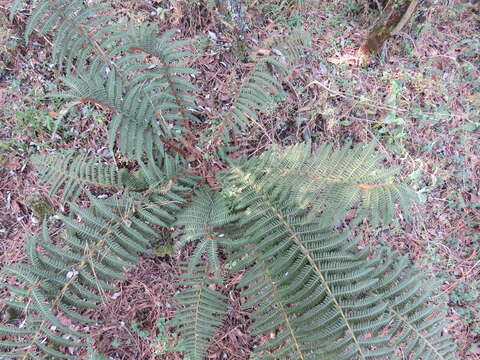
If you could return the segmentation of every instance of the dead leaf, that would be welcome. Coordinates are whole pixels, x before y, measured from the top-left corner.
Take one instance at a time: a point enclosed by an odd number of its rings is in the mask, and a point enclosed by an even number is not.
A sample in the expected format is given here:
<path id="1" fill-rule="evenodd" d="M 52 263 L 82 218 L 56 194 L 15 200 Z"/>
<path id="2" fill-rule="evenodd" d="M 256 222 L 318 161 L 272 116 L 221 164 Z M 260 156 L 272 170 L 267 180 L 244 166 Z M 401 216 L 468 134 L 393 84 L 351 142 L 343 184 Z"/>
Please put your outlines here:
<path id="1" fill-rule="evenodd" d="M 361 60 L 358 55 L 346 54 L 338 57 L 331 57 L 327 58 L 327 61 L 334 64 L 338 65 L 341 64 L 345 64 L 357 66 L 363 63 L 359 60 Z"/>
<path id="2" fill-rule="evenodd" d="M 19 157 L 15 156 L 11 156 L 6 159 L 6 161 L 1 165 L 4 167 L 10 170 L 16 171 L 21 169 L 22 167 L 22 159 Z"/>
<path id="3" fill-rule="evenodd" d="M 271 54 L 271 50 L 267 49 L 261 49 L 261 48 L 256 50 L 256 55 L 260 55 L 267 56 Z"/>

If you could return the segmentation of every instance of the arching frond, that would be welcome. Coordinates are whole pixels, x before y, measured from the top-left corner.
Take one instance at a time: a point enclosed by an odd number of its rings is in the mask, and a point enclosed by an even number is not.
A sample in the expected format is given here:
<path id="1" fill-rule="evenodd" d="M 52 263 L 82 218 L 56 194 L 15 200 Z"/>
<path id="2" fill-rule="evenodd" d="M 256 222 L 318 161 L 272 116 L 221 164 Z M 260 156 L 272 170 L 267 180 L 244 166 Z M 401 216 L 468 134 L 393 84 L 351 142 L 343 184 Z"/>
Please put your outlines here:
<path id="1" fill-rule="evenodd" d="M 290 71 L 299 63 L 305 52 L 305 49 L 311 48 L 312 36 L 311 34 L 300 27 L 295 27 L 287 35 L 272 37 L 272 43 L 270 46 L 275 54 L 279 57 L 279 61 L 283 63 Z"/>
<path id="2" fill-rule="evenodd" d="M 297 206 L 292 195 L 279 190 L 274 186 L 267 187 L 250 174 L 234 167 L 227 179 L 228 184 L 238 186 L 236 194 L 240 208 L 244 209 L 244 240 L 236 243 L 239 249 L 237 269 L 243 267 L 249 269 L 240 285 L 247 288 L 243 294 L 250 298 L 245 306 L 253 308 L 255 321 L 253 328 L 256 334 L 268 334 L 275 330 L 279 333 L 274 338 L 256 349 L 260 353 L 265 352 L 275 359 L 391 359 L 397 350 L 405 348 L 415 357 L 429 359 L 454 359 L 451 344 L 447 338 L 434 339 L 441 325 L 429 334 L 426 329 L 434 324 L 423 321 L 433 312 L 426 304 L 429 294 L 422 278 L 406 271 L 405 262 L 398 257 L 385 257 L 368 258 L 368 252 L 359 250 L 346 241 L 346 236 L 319 225 L 318 219 Z M 389 327 L 392 322 L 397 326 Z"/>
<path id="3" fill-rule="evenodd" d="M 274 186 L 285 193 L 293 192 L 296 203 L 303 208 L 311 208 L 322 215 L 321 220 L 325 226 L 337 225 L 351 207 L 358 206 L 357 218 L 361 219 L 367 217 L 373 224 L 388 223 L 393 219 L 395 203 L 398 201 L 406 217 L 410 202 L 417 197 L 406 185 L 393 181 L 399 169 L 397 168 L 386 169 L 381 166 L 382 157 L 374 151 L 374 142 L 366 146 L 361 144 L 351 149 L 347 146 L 335 150 L 328 144 L 322 145 L 312 153 L 309 143 L 295 145 L 287 148 L 283 151 L 275 147 L 260 156 L 241 165 L 247 172 L 266 188 Z"/>
<path id="4" fill-rule="evenodd" d="M 238 92 L 228 111 L 220 115 L 221 120 L 218 125 L 212 129 L 214 143 L 217 143 L 220 137 L 226 143 L 230 143 L 230 131 L 239 134 L 245 129 L 255 123 L 258 125 L 259 114 L 267 110 L 274 102 L 273 95 L 280 87 L 280 82 L 272 75 L 268 69 L 269 66 L 274 66 L 283 69 L 283 66 L 272 57 L 268 58 L 262 58 L 258 59 L 248 76 L 243 80 Z"/>
<path id="5" fill-rule="evenodd" d="M 211 288 L 216 284 L 209 277 L 209 273 L 205 271 L 206 266 L 204 262 L 200 262 L 193 270 L 184 275 L 181 279 L 181 285 L 185 288 L 175 298 L 176 305 L 181 308 L 176 312 L 174 323 L 179 326 L 178 331 L 180 335 L 181 343 L 185 348 L 185 352 L 188 357 L 193 360 L 201 360 L 205 359 L 206 351 L 210 344 L 210 340 L 214 335 L 216 330 L 222 323 L 222 317 L 227 314 L 226 297 Z"/>
<path id="6" fill-rule="evenodd" d="M 107 299 L 106 293 L 115 290 L 115 281 L 123 279 L 123 272 L 138 261 L 138 254 L 145 252 L 152 241 L 161 240 L 158 228 L 171 226 L 175 220 L 175 215 L 185 202 L 183 195 L 189 188 L 188 174 L 179 184 L 175 178 L 169 183 L 164 174 L 158 172 L 160 166 L 152 161 L 140 172 L 147 188 L 139 192 L 133 188 L 126 199 L 113 198 L 100 200 L 89 194 L 91 206 L 87 208 L 82 208 L 70 202 L 71 216 L 57 215 L 65 227 L 61 237 L 54 238 L 50 235 L 45 221 L 42 233 L 36 237 L 28 237 L 27 246 L 29 264 L 16 264 L 5 268 L 4 272 L 8 275 L 14 276 L 26 285 L 22 287 L 7 286 L 11 295 L 22 294 L 19 301 L 3 300 L 6 305 L 13 307 L 22 312 L 26 326 L 18 335 L 18 344 L 10 349 L 9 356 L 13 357 L 34 358 L 49 354 L 57 358 L 70 358 L 68 354 L 62 351 L 63 347 L 82 346 L 87 345 L 82 341 L 87 335 L 64 325 L 59 318 L 64 317 L 75 323 L 87 323 L 92 321 L 81 313 L 87 309 L 95 309 Z M 161 166 L 173 170 L 173 164 L 165 164 L 165 159 Z M 162 181 L 168 182 L 168 186 L 158 190 Z"/>
<path id="7" fill-rule="evenodd" d="M 134 78 L 132 85 L 146 82 L 157 89 L 156 95 L 161 106 L 158 110 L 162 118 L 169 123 L 176 125 L 179 129 L 190 130 L 190 123 L 196 123 L 200 121 L 191 110 L 196 108 L 195 99 L 191 94 L 199 90 L 183 77 L 180 75 L 191 75 L 197 72 L 181 63 L 194 55 L 190 52 L 183 49 L 190 42 L 186 41 L 175 41 L 171 39 L 176 31 L 169 31 L 164 33 L 160 36 L 156 35 L 157 29 L 153 26 L 142 26 L 137 29 L 132 29 L 128 35 L 129 37 L 124 46 L 128 51 L 148 55 L 153 57 L 161 63 L 155 66 L 147 65 L 140 75 Z"/>
<path id="8" fill-rule="evenodd" d="M 102 46 L 106 39 L 112 37 L 116 25 L 109 25 L 111 18 L 111 8 L 103 4 L 96 3 L 88 4 L 80 0 L 50 0 L 39 2 L 30 15 L 25 31 L 25 37 L 27 41 L 35 30 L 41 35 L 54 32 L 55 36 L 53 45 L 52 56 L 59 66 L 68 72 L 72 70 L 74 63 L 79 68 L 83 68 L 90 59 L 91 53 L 100 52 L 106 63 L 107 61 L 108 47 Z"/>
<path id="9" fill-rule="evenodd" d="M 108 138 L 111 151 L 117 144 L 121 152 L 140 158 L 145 152 L 158 151 L 163 147 L 163 139 L 172 138 L 171 131 L 190 131 L 190 122 L 199 122 L 192 110 L 195 106 L 195 97 L 191 95 L 196 89 L 183 75 L 196 73 L 181 62 L 192 54 L 182 49 L 187 42 L 172 40 L 173 31 L 158 35 L 154 26 L 131 26 L 113 23 L 107 7 L 99 5 L 85 5 L 83 1 L 52 0 L 41 2 L 33 12 L 29 20 L 26 31 L 27 38 L 36 29 L 41 34 L 52 32 L 56 34 L 53 50 L 53 58 L 68 74 L 61 79 L 70 90 L 52 96 L 68 98 L 81 102 L 89 102 L 99 105 L 112 114 L 112 119 L 109 124 Z M 156 57 L 154 64 L 151 57 Z"/>

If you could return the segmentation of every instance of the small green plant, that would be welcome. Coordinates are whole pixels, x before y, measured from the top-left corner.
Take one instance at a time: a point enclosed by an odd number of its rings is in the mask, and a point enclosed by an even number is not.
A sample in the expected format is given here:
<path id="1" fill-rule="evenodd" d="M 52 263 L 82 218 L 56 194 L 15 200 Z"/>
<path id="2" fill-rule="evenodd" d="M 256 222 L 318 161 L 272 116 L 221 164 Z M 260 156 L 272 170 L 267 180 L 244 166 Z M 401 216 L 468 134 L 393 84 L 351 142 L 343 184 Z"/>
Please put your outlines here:
<path id="1" fill-rule="evenodd" d="M 156 324 L 157 328 L 157 334 L 155 339 L 152 345 L 154 349 L 154 354 L 158 356 L 165 356 L 172 352 L 178 352 L 182 353 L 185 352 L 185 348 L 180 342 L 181 340 L 178 334 L 169 330 L 169 325 L 174 325 L 170 322 L 163 318 L 158 319 Z M 187 355 L 182 358 L 186 360 L 191 360 L 191 358 Z"/>
<path id="2" fill-rule="evenodd" d="M 53 206 L 49 200 L 43 196 L 39 194 L 34 194 L 29 196 L 28 196 L 26 200 L 28 205 L 36 216 L 42 219 L 46 218 L 54 214 L 54 210 Z"/>
<path id="3" fill-rule="evenodd" d="M 250 332 L 267 340 L 255 349 L 252 358 L 281 359 L 388 359 L 398 357 L 424 359 L 454 359 L 456 346 L 441 333 L 444 325 L 435 307 L 429 305 L 430 289 L 420 271 L 404 259 L 384 248 L 372 253 L 367 249 L 361 250 L 348 230 L 365 219 L 374 226 L 391 222 L 398 202 L 404 214 L 415 195 L 406 185 L 394 181 L 399 169 L 385 169 L 374 144 L 336 147 L 301 143 L 284 148 L 272 144 L 263 154 L 248 158 L 236 156 L 236 139 L 250 132 L 252 123 L 258 123 L 260 113 L 268 111 L 288 66 L 287 55 L 253 58 L 250 73 L 243 78 L 233 103 L 211 123 L 197 116 L 197 100 L 204 96 L 189 80 L 195 71 L 187 66 L 189 41 L 175 40 L 173 31 L 158 35 L 154 26 L 114 22 L 107 7 L 82 1 L 47 0 L 38 2 L 26 27 L 26 38 L 36 30 L 42 35 L 48 32 L 54 36 L 53 59 L 65 75 L 61 79 L 67 89 L 56 96 L 78 104 L 95 104 L 109 115 L 107 137 L 110 153 L 128 160 L 130 166 L 121 168 L 98 159 L 72 153 L 43 155 L 34 158 L 43 182 L 51 185 L 51 195 L 61 194 L 61 200 L 68 204 L 69 213 L 56 215 L 61 231 L 53 231 L 45 220 L 39 234 L 26 237 L 27 264 L 19 263 L 4 267 L 3 276 L 15 277 L 19 282 L 3 284 L 8 295 L 1 302 L 23 315 L 22 321 L 0 325 L 2 357 L 23 359 L 76 358 L 92 341 L 87 325 L 95 323 L 87 310 L 100 309 L 128 268 L 135 265 L 152 244 L 164 241 L 165 232 L 178 252 L 188 245 L 193 252 L 180 267 L 180 291 L 174 298 L 177 310 L 173 321 L 157 323 L 159 352 L 182 349 L 185 359 L 205 359 L 210 341 L 228 314 L 225 277 L 242 273 L 237 289 L 251 315 Z M 97 198 L 89 189 L 113 188 L 113 196 Z M 283 39 L 299 48 L 302 36 Z M 131 327 L 141 337 L 150 336 L 132 322 Z M 346 215 L 354 207 L 356 215 L 347 222 Z"/>
<path id="4" fill-rule="evenodd" d="M 19 111 L 17 111 L 15 115 L 18 129 L 17 131 L 26 131 L 33 136 L 37 136 L 43 132 L 51 133 L 54 129 L 55 125 L 55 121 L 48 112 L 34 109 L 30 107 L 30 109 Z"/>

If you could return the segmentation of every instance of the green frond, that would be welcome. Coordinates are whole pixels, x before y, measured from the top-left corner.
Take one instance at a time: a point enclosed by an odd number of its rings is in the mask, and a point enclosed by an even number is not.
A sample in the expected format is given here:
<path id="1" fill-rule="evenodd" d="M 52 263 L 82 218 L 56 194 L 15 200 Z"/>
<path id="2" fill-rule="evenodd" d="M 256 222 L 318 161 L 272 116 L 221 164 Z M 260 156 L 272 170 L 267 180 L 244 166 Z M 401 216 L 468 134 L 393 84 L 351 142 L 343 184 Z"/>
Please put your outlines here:
<path id="1" fill-rule="evenodd" d="M 310 32 L 306 31 L 300 27 L 296 27 L 291 30 L 289 34 L 281 36 L 274 37 L 271 46 L 273 52 L 279 57 L 279 61 L 285 65 L 289 70 L 299 63 L 304 54 L 305 50 L 311 48 L 312 37 Z"/>
<path id="2" fill-rule="evenodd" d="M 18 12 L 23 8 L 24 4 L 24 0 L 14 0 L 12 4 L 10 5 L 9 16 L 9 20 L 12 21 L 17 12 Z"/>
<path id="3" fill-rule="evenodd" d="M 89 62 L 91 54 L 97 54 L 97 56 L 102 58 L 102 63 L 108 63 L 108 39 L 114 36 L 115 32 L 121 30 L 120 25 L 107 25 L 112 21 L 112 16 L 108 14 L 111 8 L 103 4 L 90 5 L 86 6 L 82 3 L 79 7 L 71 4 L 68 9 L 63 10 L 58 8 L 51 13 L 51 17 L 47 20 L 39 30 L 40 33 L 51 32 L 52 28 L 48 23 L 55 24 L 52 18 L 58 17 L 60 24 L 55 30 L 55 39 L 52 50 L 52 58 L 57 63 L 60 68 L 64 68 L 69 72 L 73 71 L 75 64 L 81 72 Z"/>
<path id="4" fill-rule="evenodd" d="M 77 154 L 71 152 L 66 154 L 37 155 L 32 158 L 33 162 L 40 171 L 40 182 L 45 183 L 50 185 L 50 195 L 62 192 L 62 202 L 73 201 L 79 196 L 86 186 L 91 186 L 109 188 L 120 188 L 129 181 L 129 175 L 126 169 L 119 169 L 112 165 L 100 163 L 97 159 Z"/>
<path id="5" fill-rule="evenodd" d="M 196 108 L 195 98 L 190 94 L 197 91 L 198 89 L 179 75 L 186 74 L 193 74 L 197 73 L 193 69 L 183 66 L 178 65 L 180 61 L 193 56 L 192 52 L 182 50 L 190 41 L 175 41 L 171 39 L 175 32 L 174 30 L 165 32 L 160 36 L 157 35 L 157 30 L 154 26 L 147 25 L 137 28 L 131 28 L 127 35 L 128 39 L 123 48 L 129 51 L 140 52 L 157 58 L 162 63 L 153 68 L 149 67 L 140 74 L 132 84 L 148 82 L 157 89 L 163 89 L 164 93 L 159 96 L 155 97 L 155 101 L 161 106 L 157 109 L 160 113 L 162 118 L 169 123 L 177 124 L 180 123 L 183 127 L 190 122 L 195 123 L 200 121 L 190 110 Z"/>
<path id="6" fill-rule="evenodd" d="M 102 47 L 102 42 L 112 34 L 110 32 L 103 30 L 104 25 L 109 29 L 113 28 L 107 26 L 111 16 L 107 15 L 109 7 L 99 4 L 92 4 L 86 5 L 83 1 L 79 0 L 68 1 L 62 0 L 50 0 L 48 1 L 40 1 L 33 11 L 28 20 L 25 32 L 26 42 L 35 29 L 41 35 L 51 32 L 55 33 L 53 48 L 52 52 L 53 58 L 62 69 L 64 66 L 68 73 L 72 68 L 75 61 L 80 69 L 86 63 L 88 58 L 93 52 L 101 50 L 104 57 L 106 49 Z"/>
<path id="7" fill-rule="evenodd" d="M 375 270 L 375 276 L 380 280 L 371 291 L 379 297 L 378 301 L 387 304 L 386 312 L 391 320 L 389 330 L 392 346 L 397 349 L 402 349 L 405 356 L 418 359 L 455 359 L 455 345 L 452 340 L 441 334 L 445 325 L 443 321 L 439 320 L 442 310 L 426 305 L 431 295 L 431 290 L 424 279 L 415 269 L 411 267 L 406 259 L 389 255 L 383 259 L 383 264 Z"/>
<path id="8" fill-rule="evenodd" d="M 81 102 L 89 102 L 102 106 L 105 110 L 113 113 L 112 119 L 109 124 L 108 135 L 109 146 L 112 153 L 116 144 L 121 152 L 133 155 L 137 158 L 141 158 L 145 151 L 149 152 L 161 150 L 163 146 L 161 139 L 163 137 L 167 138 L 171 137 L 168 123 L 157 119 L 155 102 L 152 94 L 145 92 L 143 83 L 135 86 L 125 87 L 120 85 L 124 82 L 115 70 L 109 70 L 106 81 L 98 69 L 92 68 L 90 72 L 81 76 L 68 75 L 62 79 L 70 90 L 64 93 L 51 95 Z M 113 89 L 109 83 L 117 84 Z"/>
<path id="9" fill-rule="evenodd" d="M 230 137 L 231 133 L 240 134 L 253 125 L 260 126 L 259 115 L 274 107 L 276 102 L 276 95 L 281 89 L 281 78 L 287 74 L 290 67 L 298 61 L 305 48 L 310 45 L 309 37 L 304 34 L 301 30 L 297 29 L 288 35 L 276 38 L 273 44 L 264 44 L 268 47 L 272 47 L 272 55 L 264 57 L 256 57 L 251 70 L 243 79 L 229 110 L 219 116 L 220 120 L 218 124 L 212 127 L 211 131 L 211 135 L 208 139 L 215 143 L 220 137 L 226 145 L 231 141 Z M 274 47 L 282 48 L 280 50 Z"/>
<path id="10" fill-rule="evenodd" d="M 8 325 L 2 330 L 21 339 L 23 346 L 13 349 L 12 356 L 22 355 L 26 358 L 44 355 L 59 358 L 71 358 L 58 347 L 85 346 L 83 340 L 87 335 L 66 326 L 59 320 L 63 315 L 78 324 L 93 322 L 81 312 L 86 309 L 97 309 L 105 301 L 107 293 L 116 289 L 115 282 L 122 279 L 124 271 L 136 261 L 139 253 L 145 252 L 151 241 L 159 241 L 158 223 L 171 227 L 175 220 L 174 214 L 178 212 L 185 201 L 180 194 L 190 189 L 187 185 L 191 181 L 185 180 L 179 183 L 173 178 L 169 187 L 160 192 L 153 191 L 143 194 L 132 191 L 130 197 L 122 200 L 115 198 L 100 200 L 87 193 L 91 203 L 90 208 L 82 208 L 70 202 L 71 215 L 58 215 L 65 227 L 60 236 L 52 237 L 48 230 L 46 220 L 43 224 L 41 233 L 35 237 L 27 237 L 27 249 L 29 264 L 15 264 L 4 268 L 4 273 L 13 276 L 25 283 L 25 289 L 6 286 L 12 293 L 22 295 L 21 301 L 3 301 L 6 305 L 25 313 L 27 328 L 12 330 Z M 164 160 L 161 164 L 150 164 L 150 170 L 141 175 L 138 181 L 149 186 L 148 180 L 157 184 L 161 181 L 169 181 L 157 166 L 166 165 L 170 174 L 175 173 L 175 162 Z M 145 218 L 151 219 L 146 223 Z"/>
<path id="11" fill-rule="evenodd" d="M 269 66 L 277 67 L 282 65 L 277 63 L 274 59 L 270 58 L 262 58 L 258 59 L 250 73 L 243 81 L 237 94 L 228 111 L 220 115 L 221 121 L 212 131 L 214 138 L 218 136 L 222 137 L 225 143 L 229 143 L 229 133 L 231 130 L 237 133 L 242 133 L 242 131 L 254 124 L 258 125 L 259 115 L 267 110 L 269 106 L 274 105 L 274 99 L 273 95 L 280 89 L 280 83 L 274 76 L 270 74 Z"/>
<path id="12" fill-rule="evenodd" d="M 295 192 L 278 191 L 277 185 L 284 189 L 284 184 L 269 183 L 237 168 L 232 169 L 227 179 L 227 185 L 238 201 L 238 209 L 243 209 L 244 241 L 239 242 L 236 257 L 238 262 L 246 268 L 251 266 L 251 258 L 255 259 L 255 265 L 248 270 L 240 285 L 247 288 L 242 294 L 250 299 L 244 306 L 253 308 L 253 334 L 267 334 L 277 330 L 275 338 L 258 347 L 255 351 L 260 354 L 269 354 L 276 359 L 296 358 L 301 359 L 387 359 L 394 355 L 396 349 L 404 348 L 420 358 L 426 354 L 434 353 L 433 359 L 450 359 L 449 339 L 445 339 L 445 353 L 448 357 L 443 357 L 443 342 L 436 344 L 417 329 L 432 312 L 426 305 L 429 296 L 421 279 L 405 272 L 406 262 L 397 258 L 368 258 L 368 252 L 360 252 L 348 244 L 344 235 L 332 233 L 331 227 L 322 227 L 317 218 L 298 207 Z M 399 323 L 397 328 L 391 329 L 386 326 L 392 322 Z M 428 295 L 419 297 L 418 292 Z"/>
<path id="13" fill-rule="evenodd" d="M 186 45 L 186 41 L 175 41 L 171 39 L 173 32 L 168 32 L 158 37 L 154 26 L 130 26 L 119 24 L 109 24 L 111 17 L 107 7 L 100 5 L 86 5 L 81 1 L 52 0 L 41 2 L 31 16 L 27 26 L 27 38 L 36 27 L 40 33 L 51 32 L 55 33 L 53 57 L 60 67 L 67 69 L 67 75 L 61 78 L 70 91 L 49 95 L 56 97 L 73 99 L 77 102 L 90 102 L 104 107 L 106 111 L 113 113 L 109 125 L 108 138 L 111 151 L 117 145 L 121 152 L 141 158 L 143 154 L 161 150 L 163 146 L 162 138 L 172 138 L 171 129 L 185 131 L 190 127 L 190 123 L 199 121 L 191 110 L 195 108 L 196 99 L 192 94 L 197 89 L 181 75 L 194 74 L 193 70 L 178 63 L 193 54 L 181 49 Z M 162 62 L 153 66 L 147 62 L 149 56 L 155 56 Z M 72 70 L 76 68 L 77 72 L 73 75 Z"/>
<path id="14" fill-rule="evenodd" d="M 19 328 L 14 326 L 8 325 L 0 325 L 0 334 L 3 335 L 11 334 L 19 336 L 25 335 L 29 335 L 32 333 L 32 329 L 26 328 Z"/>
<path id="15" fill-rule="evenodd" d="M 12 348 L 21 347 L 25 345 L 21 343 L 18 343 L 10 341 L 0 341 L 0 348 Z M 2 356 L 1 352 L 0 355 L 1 356 Z"/>
<path id="16" fill-rule="evenodd" d="M 198 183 L 199 177 L 192 174 L 188 169 L 188 163 L 177 155 L 175 158 L 163 151 L 149 158 L 148 162 L 139 161 L 140 169 L 138 176 L 142 185 L 134 189 L 136 190 L 143 189 L 148 194 L 165 194 L 169 193 L 172 195 L 178 193 L 189 193 Z M 179 196 L 178 201 L 183 202 L 183 198 Z"/>
<path id="17" fill-rule="evenodd" d="M 209 278 L 209 273 L 205 271 L 206 267 L 205 263 L 201 262 L 194 270 L 185 274 L 181 278 L 181 284 L 184 288 L 179 294 L 174 297 L 176 305 L 180 307 L 175 314 L 175 323 L 178 327 L 177 331 L 180 336 L 180 342 L 185 349 L 185 355 L 189 356 L 192 360 L 201 360 L 205 359 L 206 351 L 210 344 L 210 340 L 214 335 L 216 330 L 222 323 L 221 317 L 227 314 L 226 297 L 211 288 L 216 282 Z"/>

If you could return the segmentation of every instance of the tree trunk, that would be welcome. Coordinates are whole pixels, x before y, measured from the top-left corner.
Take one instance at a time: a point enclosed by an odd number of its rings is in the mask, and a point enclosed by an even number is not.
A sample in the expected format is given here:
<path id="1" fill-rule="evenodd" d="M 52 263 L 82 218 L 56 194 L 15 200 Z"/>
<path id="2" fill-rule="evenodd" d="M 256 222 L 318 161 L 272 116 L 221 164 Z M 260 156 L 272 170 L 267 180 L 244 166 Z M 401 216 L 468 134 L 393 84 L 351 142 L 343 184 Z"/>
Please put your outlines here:
<path id="1" fill-rule="evenodd" d="M 358 59 L 362 65 L 368 65 L 370 62 L 370 57 L 371 55 L 379 52 L 387 38 L 399 32 L 412 16 L 418 4 L 419 0 L 388 0 L 388 1 L 379 19 L 376 24 L 369 33 L 367 38 L 358 51 Z"/>

